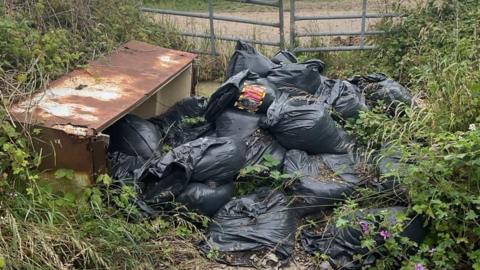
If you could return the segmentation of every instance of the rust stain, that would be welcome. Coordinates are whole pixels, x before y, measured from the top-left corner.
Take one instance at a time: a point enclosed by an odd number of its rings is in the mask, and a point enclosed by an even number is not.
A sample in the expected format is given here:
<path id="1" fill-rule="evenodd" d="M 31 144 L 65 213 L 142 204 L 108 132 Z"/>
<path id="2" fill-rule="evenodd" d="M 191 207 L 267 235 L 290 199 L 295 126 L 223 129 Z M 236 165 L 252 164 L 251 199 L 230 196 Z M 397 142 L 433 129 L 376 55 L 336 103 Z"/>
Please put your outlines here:
<path id="1" fill-rule="evenodd" d="M 21 122 L 29 122 L 46 127 L 62 130 L 70 134 L 95 134 L 100 132 L 114 121 L 123 115 L 155 93 L 163 84 L 190 65 L 196 55 L 164 48 L 137 41 L 131 41 L 117 49 L 113 54 L 90 63 L 87 68 L 74 71 L 51 83 L 47 90 L 35 94 L 29 98 L 13 105 L 9 110 L 16 119 Z M 82 130 L 75 128 L 82 126 Z"/>

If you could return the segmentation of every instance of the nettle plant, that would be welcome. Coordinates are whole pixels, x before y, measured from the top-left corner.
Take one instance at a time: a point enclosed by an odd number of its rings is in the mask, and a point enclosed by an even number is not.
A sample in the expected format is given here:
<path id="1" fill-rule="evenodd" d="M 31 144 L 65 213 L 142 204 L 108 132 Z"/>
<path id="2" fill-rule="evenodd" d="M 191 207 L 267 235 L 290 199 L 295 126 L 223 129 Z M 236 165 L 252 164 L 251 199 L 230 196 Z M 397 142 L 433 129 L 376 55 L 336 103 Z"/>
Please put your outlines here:
<path id="1" fill-rule="evenodd" d="M 468 131 L 451 133 L 445 132 L 432 134 L 429 144 L 424 145 L 418 144 L 413 144 L 408 148 L 403 149 L 404 155 L 415 159 L 416 163 L 409 166 L 405 176 L 404 184 L 408 187 L 413 210 L 427 217 L 430 224 L 430 233 L 418 256 L 424 259 L 435 269 L 480 269 L 480 132 L 473 123 Z"/>

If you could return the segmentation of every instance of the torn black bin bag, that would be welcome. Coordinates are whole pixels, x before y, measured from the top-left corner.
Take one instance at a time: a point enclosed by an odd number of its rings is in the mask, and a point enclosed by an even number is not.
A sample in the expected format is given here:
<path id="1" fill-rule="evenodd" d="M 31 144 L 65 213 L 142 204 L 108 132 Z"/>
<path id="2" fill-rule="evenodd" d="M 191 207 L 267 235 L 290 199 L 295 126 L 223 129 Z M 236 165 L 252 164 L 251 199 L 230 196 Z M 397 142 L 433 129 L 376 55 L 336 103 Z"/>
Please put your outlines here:
<path id="1" fill-rule="evenodd" d="M 296 63 L 298 62 L 298 60 L 295 55 L 291 52 L 290 51 L 282 50 L 283 51 L 279 51 L 271 60 L 273 63 L 277 64 Z"/>
<path id="2" fill-rule="evenodd" d="M 219 87 L 212 95 L 209 100 L 205 115 L 206 119 L 210 122 L 214 122 L 217 117 L 226 109 L 235 107 L 244 110 L 255 113 L 265 113 L 269 106 L 274 100 L 276 96 L 276 89 L 265 79 L 259 77 L 258 74 L 253 73 L 248 70 L 245 70 L 232 77 Z"/>
<path id="3" fill-rule="evenodd" d="M 171 107 L 165 112 L 158 116 L 149 119 L 149 121 L 155 124 L 160 132 L 165 144 L 175 147 L 185 143 L 207 135 L 213 132 L 213 126 L 205 121 L 204 115 L 207 105 L 207 98 L 203 97 L 188 97 L 181 100 Z"/>
<path id="4" fill-rule="evenodd" d="M 231 182 L 226 184 L 218 186 L 212 185 L 208 183 L 192 183 L 188 184 L 186 188 L 182 192 L 176 199 L 176 201 L 183 204 L 191 210 L 195 210 L 204 215 L 208 216 L 212 216 L 224 205 L 232 199 L 234 192 L 234 184 L 235 183 Z"/>
<path id="5" fill-rule="evenodd" d="M 261 189 L 256 193 L 233 200 L 228 203 L 219 210 L 215 215 L 208 230 L 207 237 L 207 241 L 200 245 L 201 250 L 206 254 L 213 250 L 220 255 L 215 259 L 231 265 L 244 266 L 255 266 L 256 262 L 252 260 L 254 254 L 260 257 L 267 254 L 272 253 L 283 263 L 287 263 L 288 259 L 293 251 L 295 243 L 295 234 L 297 223 L 297 217 L 294 211 L 290 210 L 287 205 L 288 201 L 286 196 L 279 192 L 266 189 Z"/>
<path id="6" fill-rule="evenodd" d="M 334 108 L 334 109 L 339 116 L 344 119 L 353 118 L 357 117 L 360 111 L 364 111 L 369 110 L 365 102 L 365 98 L 360 88 L 354 85 L 347 81 L 341 80 L 336 80 L 328 79 L 319 87 L 317 92 L 315 95 L 320 97 L 325 100 L 326 103 Z"/>
<path id="7" fill-rule="evenodd" d="M 286 188 L 287 193 L 293 196 L 294 200 L 294 206 L 298 209 L 298 213 L 303 216 L 320 212 L 320 211 L 333 208 L 336 204 L 342 201 L 354 191 L 356 185 L 360 183 L 361 179 L 356 174 L 354 170 L 355 164 L 349 154 L 335 155 L 328 154 L 322 155 L 308 155 L 306 152 L 298 150 L 289 150 L 285 156 L 283 172 L 291 175 L 295 178 Z"/>
<path id="8" fill-rule="evenodd" d="M 260 126 L 269 130 L 278 141 L 283 146 L 287 149 L 297 149 L 306 151 L 312 154 L 327 153 L 346 153 L 348 146 L 342 137 L 334 121 L 326 109 L 324 104 L 315 101 L 288 99 L 288 95 L 284 93 L 270 107 L 267 113 L 266 117 L 262 118 Z"/>
<path id="9" fill-rule="evenodd" d="M 408 88 L 405 87 L 399 83 L 388 77 L 382 73 L 375 73 L 365 76 L 355 76 L 348 79 L 351 83 L 358 85 L 365 93 L 368 100 L 375 102 L 382 99 L 385 105 L 389 106 L 396 103 L 403 103 L 409 106 L 413 105 L 412 104 L 412 97 Z"/>
<path id="10" fill-rule="evenodd" d="M 227 109 L 215 120 L 215 128 L 217 137 L 229 137 L 233 138 L 237 140 L 243 140 L 248 137 L 256 131 L 259 126 L 261 115 L 235 109 Z"/>
<path id="11" fill-rule="evenodd" d="M 247 43 L 242 41 L 238 41 L 236 46 L 235 51 L 230 60 L 228 65 L 227 70 L 225 75 L 227 79 L 237 74 L 242 71 L 247 70 L 258 74 L 263 77 L 274 67 L 276 66 L 272 61 L 260 53 L 252 46 Z"/>
<path id="12" fill-rule="evenodd" d="M 166 124 L 170 124 L 180 120 L 185 117 L 198 117 L 203 116 L 207 107 L 208 101 L 206 97 L 187 97 L 177 102 L 165 112 L 157 116 L 150 119 L 153 123 L 158 123 L 160 125 Z"/>
<path id="13" fill-rule="evenodd" d="M 366 269 L 374 265 L 376 260 L 381 258 L 386 255 L 386 251 L 382 250 L 381 245 L 385 244 L 385 239 L 395 236 L 385 228 L 381 228 L 381 224 L 389 224 L 390 227 L 397 223 L 396 216 L 398 213 L 406 214 L 406 208 L 402 207 L 390 207 L 392 208 L 374 209 L 367 209 L 354 213 L 350 218 L 348 227 L 337 228 L 334 224 L 329 224 L 321 234 L 303 231 L 301 235 L 301 239 L 302 245 L 306 251 L 312 254 L 324 254 L 328 256 L 330 265 L 335 269 Z M 425 237 L 427 232 L 423 224 L 423 217 L 417 216 L 403 224 L 404 228 L 398 235 L 420 244 Z M 369 252 L 368 248 L 361 246 L 362 239 L 365 234 L 372 234 L 378 248 L 378 252 Z M 357 256 L 363 256 L 363 259 L 355 259 Z M 415 252 L 406 247 L 407 252 Z M 399 265 L 395 265 L 393 269 L 399 269 Z M 373 215 L 374 219 L 370 219 Z"/>
<path id="14" fill-rule="evenodd" d="M 222 137 L 218 138 L 205 138 L 209 140 L 215 140 L 222 143 L 211 146 L 204 152 L 202 157 L 195 165 L 191 180 L 195 182 L 206 182 L 215 183 L 219 185 L 225 184 L 233 181 L 242 167 L 243 169 L 245 162 L 245 145 L 243 142 L 227 137 Z"/>
<path id="15" fill-rule="evenodd" d="M 325 64 L 320 60 L 309 60 L 303 63 L 287 63 L 280 66 L 274 68 L 268 73 L 267 77 L 268 81 L 278 88 L 283 87 L 295 87 L 303 90 L 311 94 L 315 94 L 322 83 L 322 78 L 320 74 L 323 70 Z"/>
<path id="16" fill-rule="evenodd" d="M 144 159 L 138 156 L 132 156 L 119 152 L 108 153 L 108 157 L 111 165 L 111 173 L 112 179 L 122 181 L 122 183 L 128 183 L 133 184 L 134 171 L 142 167 L 146 162 Z"/>
<path id="17" fill-rule="evenodd" d="M 179 195 L 187 186 L 195 175 L 198 180 L 214 182 L 218 184 L 231 182 L 238 171 L 243 166 L 244 158 L 244 153 L 237 149 L 238 144 L 229 138 L 221 138 L 205 137 L 187 143 L 173 149 L 164 156 L 151 159 L 140 169 L 135 171 L 135 183 L 139 187 L 141 199 L 148 205 L 154 207 L 161 207 L 162 203 L 171 201 Z"/>
<path id="18" fill-rule="evenodd" d="M 275 169 L 282 170 L 286 149 L 282 146 L 266 131 L 259 129 L 245 140 L 246 146 L 247 147 L 246 154 L 246 162 L 245 166 L 252 166 L 261 164 L 264 159 L 264 156 L 268 155 L 279 162 Z"/>
<path id="19" fill-rule="evenodd" d="M 113 124 L 113 125 L 106 129 L 104 133 L 110 135 L 109 152 L 121 152 L 131 156 L 139 156 L 145 159 L 151 158 L 155 153 L 161 151 L 161 135 L 153 124 L 135 115 L 128 114 Z"/>

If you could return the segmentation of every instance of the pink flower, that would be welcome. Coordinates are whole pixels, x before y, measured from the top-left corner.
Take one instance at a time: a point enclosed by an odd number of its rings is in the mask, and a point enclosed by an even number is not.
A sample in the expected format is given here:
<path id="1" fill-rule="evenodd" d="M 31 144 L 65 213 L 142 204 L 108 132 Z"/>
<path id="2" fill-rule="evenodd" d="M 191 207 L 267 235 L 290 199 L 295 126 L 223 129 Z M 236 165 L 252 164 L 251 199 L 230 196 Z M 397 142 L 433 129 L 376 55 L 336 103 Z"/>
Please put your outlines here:
<path id="1" fill-rule="evenodd" d="M 418 263 L 415 265 L 415 270 L 425 270 L 424 266 L 422 264 Z"/>
<path id="2" fill-rule="evenodd" d="M 359 223 L 363 232 L 363 233 L 367 233 L 369 230 L 369 225 L 367 221 L 360 221 Z"/>
<path id="3" fill-rule="evenodd" d="M 391 237 L 391 233 L 386 230 L 381 230 L 379 234 L 381 235 L 379 236 L 382 236 L 384 240 L 385 240 Z"/>

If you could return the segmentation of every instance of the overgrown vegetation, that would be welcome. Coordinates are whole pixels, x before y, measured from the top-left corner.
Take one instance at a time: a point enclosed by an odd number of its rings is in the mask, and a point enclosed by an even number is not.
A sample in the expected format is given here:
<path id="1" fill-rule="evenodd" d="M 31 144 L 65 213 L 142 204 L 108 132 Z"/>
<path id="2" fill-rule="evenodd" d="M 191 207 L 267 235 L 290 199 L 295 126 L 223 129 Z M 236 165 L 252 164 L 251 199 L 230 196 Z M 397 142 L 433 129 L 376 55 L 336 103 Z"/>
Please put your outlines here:
<path id="1" fill-rule="evenodd" d="M 86 191 L 83 198 L 78 199 L 72 194 L 56 194 L 40 183 L 37 168 L 39 161 L 38 154 L 32 151 L 30 137 L 35 135 L 37 131 L 12 123 L 5 109 L 10 103 L 34 90 L 44 88 L 49 81 L 75 68 L 83 66 L 89 61 L 111 51 L 120 44 L 131 39 L 136 39 L 167 47 L 182 48 L 186 42 L 173 34 L 172 28 L 166 23 L 160 25 L 143 16 L 139 10 L 141 2 L 134 0 L 78 1 L 51 0 L 29 1 L 0 1 L 0 84 L 2 105 L 0 109 L 0 173 L 0 268 L 17 269 L 162 269 L 174 267 L 187 268 L 191 260 L 196 259 L 195 266 L 202 262 L 192 243 L 201 236 L 195 230 L 207 224 L 203 217 L 183 211 L 177 211 L 150 221 L 134 223 L 127 221 L 122 213 L 129 210 L 128 198 L 133 195 L 131 189 L 116 193 L 93 188 Z M 58 172 L 57 176 L 67 180 L 71 174 L 64 170 Z M 98 178 L 104 186 L 109 184 L 109 176 Z"/>
<path id="2" fill-rule="evenodd" d="M 150 42 L 167 47 L 181 47 L 185 42 L 173 33 L 172 28 L 167 24 L 158 25 L 141 14 L 139 10 L 141 3 L 134 0 L 108 1 L 62 1 L 58 0 L 28 1 L 7 0 L 0 3 L 0 60 L 0 70 L 2 77 L 2 88 L 13 91 L 17 88 L 29 90 L 43 87 L 48 80 L 56 77 L 110 51 L 123 42 L 133 39 Z"/>
<path id="3" fill-rule="evenodd" d="M 38 1 L 22 1 L 8 0 L 0 2 L 0 86 L 2 99 L 0 137 L 0 268 L 27 269 L 126 268 L 145 269 L 208 267 L 208 262 L 200 257 L 193 244 L 201 235 L 197 230 L 209 223 L 205 218 L 185 211 L 174 211 L 151 221 L 127 222 L 122 213 L 131 210 L 126 200 L 133 195 L 131 190 L 116 192 L 95 188 L 89 189 L 79 201 L 71 194 L 55 194 L 38 183 L 39 177 L 36 167 L 39 161 L 37 153 L 31 152 L 29 136 L 36 132 L 12 124 L 3 108 L 25 93 L 45 86 L 48 81 L 109 51 L 130 38 L 179 49 L 191 46 L 183 39 L 176 37 L 166 21 L 159 25 L 142 16 L 138 9 L 141 3 L 135 0 L 75 1 L 48 0 Z M 415 269 L 419 265 L 427 269 L 480 269 L 480 116 L 480 44 L 479 40 L 480 12 L 477 0 L 447 1 L 429 1 L 420 8 L 406 11 L 409 15 L 400 22 L 388 22 L 383 26 L 394 33 L 378 40 L 380 50 L 373 53 L 355 53 L 322 55 L 328 64 L 337 63 L 328 72 L 339 77 L 378 70 L 384 71 L 409 86 L 417 98 L 417 108 L 403 108 L 392 115 L 387 115 L 379 108 L 363 113 L 356 121 L 347 123 L 347 127 L 365 145 L 376 149 L 388 141 L 393 151 L 399 151 L 408 165 L 396 174 L 407 188 L 412 213 L 425 215 L 430 233 L 415 255 L 407 255 L 393 241 L 388 248 L 392 255 L 403 254 L 403 269 Z M 363 196 L 347 203 L 336 215 L 341 222 L 342 215 L 363 206 L 372 206 L 372 199 L 365 190 Z M 275 172 L 262 178 L 277 187 L 282 185 L 285 175 Z M 262 173 L 276 162 L 267 159 L 266 167 L 249 168 L 244 174 Z M 253 186 L 241 185 L 238 193 L 248 193 Z M 99 179 L 103 186 L 109 186 L 109 178 L 104 176 Z M 386 261 L 379 261 L 378 268 L 383 270 Z M 209 65 L 216 66 L 216 62 L 204 59 Z"/>
<path id="4" fill-rule="evenodd" d="M 394 151 L 400 151 L 407 166 L 397 173 L 408 190 L 412 212 L 426 216 L 430 232 L 425 242 L 420 248 L 417 254 L 404 261 L 404 269 L 413 269 L 415 263 L 429 269 L 480 269 L 480 232 L 479 227 L 480 173 L 478 164 L 480 164 L 479 132 L 480 88 L 479 80 L 480 72 L 480 51 L 478 30 L 480 25 L 480 11 L 477 1 L 450 1 L 429 1 L 420 8 L 408 11 L 408 16 L 400 23 L 388 23 L 384 26 L 395 33 L 379 40 L 381 48 L 375 58 L 380 65 L 378 69 L 386 72 L 408 85 L 417 97 L 417 107 L 391 117 L 386 116 L 375 110 L 362 114 L 358 120 L 350 124 L 354 133 L 358 134 L 361 141 L 374 145 L 390 142 Z"/>

